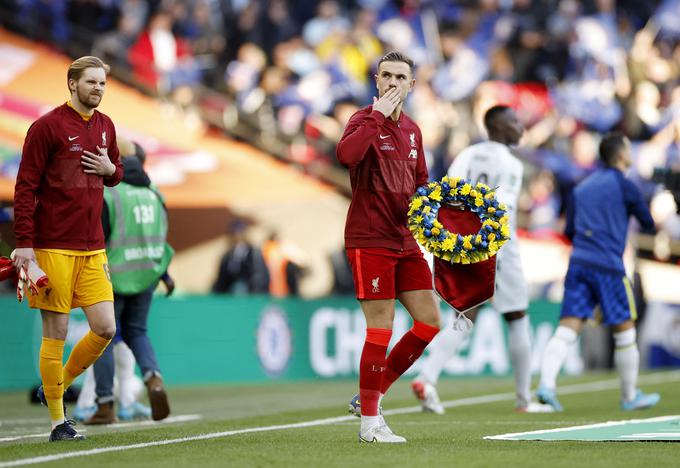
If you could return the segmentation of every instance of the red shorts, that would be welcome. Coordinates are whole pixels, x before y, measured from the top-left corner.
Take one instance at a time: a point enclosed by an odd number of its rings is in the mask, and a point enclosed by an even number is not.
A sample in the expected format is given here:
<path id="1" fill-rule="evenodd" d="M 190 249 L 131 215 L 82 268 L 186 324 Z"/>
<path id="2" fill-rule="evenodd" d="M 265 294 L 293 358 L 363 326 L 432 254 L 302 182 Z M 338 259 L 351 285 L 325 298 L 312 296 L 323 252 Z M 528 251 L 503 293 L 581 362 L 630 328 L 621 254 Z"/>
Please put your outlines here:
<path id="1" fill-rule="evenodd" d="M 431 271 L 419 248 L 402 251 L 381 248 L 347 248 L 346 252 L 352 269 L 356 295 L 357 299 L 395 299 L 398 293 L 405 291 L 418 290 L 431 290 L 433 286 L 433 279 Z"/>

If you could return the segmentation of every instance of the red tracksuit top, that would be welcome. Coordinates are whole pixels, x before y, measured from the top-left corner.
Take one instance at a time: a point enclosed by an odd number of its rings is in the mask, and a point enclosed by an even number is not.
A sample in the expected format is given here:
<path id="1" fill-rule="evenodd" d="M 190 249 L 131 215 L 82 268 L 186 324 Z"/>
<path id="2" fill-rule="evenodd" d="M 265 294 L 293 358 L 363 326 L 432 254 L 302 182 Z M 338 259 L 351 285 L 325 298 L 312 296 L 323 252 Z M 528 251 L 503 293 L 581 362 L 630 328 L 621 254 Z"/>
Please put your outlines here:
<path id="1" fill-rule="evenodd" d="M 341 164 L 349 169 L 352 192 L 352 198 L 345 225 L 345 248 L 372 248 L 379 247 L 397 250 L 418 248 L 417 244 L 407 227 L 407 215 L 409 199 L 415 192 L 416 188 L 428 182 L 428 174 L 422 146 L 422 134 L 417 124 L 402 112 L 396 122 L 368 106 L 352 115 L 337 148 L 337 157 Z"/>
<path id="2" fill-rule="evenodd" d="M 115 186 L 122 179 L 123 171 L 116 142 L 116 130 L 110 118 L 96 110 L 87 123 L 73 108 L 63 104 L 36 120 L 29 129 L 23 146 L 22 157 L 15 186 L 14 206 L 16 247 L 46 248 L 76 250 L 96 250 L 105 248 L 101 217 L 103 202 L 103 186 Z M 108 149 L 108 155 L 117 171 L 109 178 L 83 172 L 81 157 L 85 149 L 97 155 L 97 146 Z"/>

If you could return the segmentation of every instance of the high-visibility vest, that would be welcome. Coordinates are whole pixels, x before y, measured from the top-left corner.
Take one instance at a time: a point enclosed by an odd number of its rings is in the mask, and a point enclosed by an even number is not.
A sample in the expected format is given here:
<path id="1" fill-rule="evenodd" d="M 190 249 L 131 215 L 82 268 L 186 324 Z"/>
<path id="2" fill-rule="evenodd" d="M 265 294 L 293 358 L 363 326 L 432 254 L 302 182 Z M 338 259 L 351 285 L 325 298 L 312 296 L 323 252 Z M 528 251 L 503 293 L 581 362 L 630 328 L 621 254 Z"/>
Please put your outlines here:
<path id="1" fill-rule="evenodd" d="M 126 183 L 121 183 L 114 187 L 105 187 L 104 196 L 109 215 L 111 230 L 106 247 L 112 284 L 114 292 L 122 294 L 138 294 L 158 281 L 166 271 L 175 251 L 166 242 L 168 227 L 167 214 L 160 194 L 151 188 L 131 185 Z"/>
<path id="2" fill-rule="evenodd" d="M 269 291 L 272 296 L 277 297 L 285 297 L 289 295 L 289 290 L 286 272 L 288 261 L 281 248 L 281 245 L 278 241 L 270 240 L 263 245 L 262 251 L 265 263 L 269 272 Z"/>

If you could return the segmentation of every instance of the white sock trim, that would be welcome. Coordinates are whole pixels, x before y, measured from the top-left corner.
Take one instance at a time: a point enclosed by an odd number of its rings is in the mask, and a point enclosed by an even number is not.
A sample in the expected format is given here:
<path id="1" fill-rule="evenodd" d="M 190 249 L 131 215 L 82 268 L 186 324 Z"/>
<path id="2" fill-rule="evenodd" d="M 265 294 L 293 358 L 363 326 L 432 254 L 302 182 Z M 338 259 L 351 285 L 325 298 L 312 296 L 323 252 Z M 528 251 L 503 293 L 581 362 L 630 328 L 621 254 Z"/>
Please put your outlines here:
<path id="1" fill-rule="evenodd" d="M 555 337 L 564 341 L 569 345 L 575 342 L 578 337 L 578 333 L 571 328 L 561 325 L 557 327 L 555 333 Z"/>
<path id="2" fill-rule="evenodd" d="M 632 328 L 621 332 L 614 333 L 613 336 L 615 343 L 615 347 L 618 349 L 622 349 L 632 345 L 636 344 L 636 328 Z"/>

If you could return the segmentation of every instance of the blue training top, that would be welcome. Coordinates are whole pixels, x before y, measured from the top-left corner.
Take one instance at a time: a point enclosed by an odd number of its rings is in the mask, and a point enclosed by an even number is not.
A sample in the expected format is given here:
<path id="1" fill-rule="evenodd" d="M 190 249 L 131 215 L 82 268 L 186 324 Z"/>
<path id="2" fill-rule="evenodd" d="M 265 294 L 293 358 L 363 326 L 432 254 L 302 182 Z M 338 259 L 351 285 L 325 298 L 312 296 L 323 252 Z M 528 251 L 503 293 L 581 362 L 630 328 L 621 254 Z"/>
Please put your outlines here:
<path id="1" fill-rule="evenodd" d="M 654 231 L 654 221 L 639 189 L 617 169 L 607 168 L 596 171 L 589 176 L 575 188 L 571 204 L 567 210 L 566 236 L 572 240 L 573 246 L 571 261 L 611 271 L 625 272 L 622 258 L 626 243 L 629 217 L 635 216 L 644 231 Z"/>

